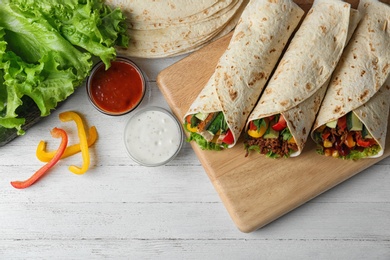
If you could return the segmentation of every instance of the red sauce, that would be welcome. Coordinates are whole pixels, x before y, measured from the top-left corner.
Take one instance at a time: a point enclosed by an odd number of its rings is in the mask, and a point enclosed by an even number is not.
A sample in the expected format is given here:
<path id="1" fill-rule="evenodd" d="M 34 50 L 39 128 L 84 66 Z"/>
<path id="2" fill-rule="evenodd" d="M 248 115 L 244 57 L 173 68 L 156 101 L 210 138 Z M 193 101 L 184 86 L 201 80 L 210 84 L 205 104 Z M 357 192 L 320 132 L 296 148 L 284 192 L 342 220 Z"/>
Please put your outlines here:
<path id="1" fill-rule="evenodd" d="M 90 95 L 94 104 L 104 112 L 115 114 L 119 114 L 127 112 L 135 108 L 139 104 L 143 97 L 145 91 L 143 78 L 140 72 L 131 64 L 121 61 L 113 61 L 110 68 L 106 71 L 104 65 L 99 67 L 92 78 L 89 88 Z"/>

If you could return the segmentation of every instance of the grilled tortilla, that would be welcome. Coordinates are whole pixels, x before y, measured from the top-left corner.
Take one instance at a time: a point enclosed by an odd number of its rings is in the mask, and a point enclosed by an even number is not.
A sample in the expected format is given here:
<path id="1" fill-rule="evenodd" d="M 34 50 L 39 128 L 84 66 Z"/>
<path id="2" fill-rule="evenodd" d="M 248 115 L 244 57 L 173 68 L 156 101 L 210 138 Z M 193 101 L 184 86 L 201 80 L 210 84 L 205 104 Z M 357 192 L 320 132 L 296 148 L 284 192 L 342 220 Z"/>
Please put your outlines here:
<path id="1" fill-rule="evenodd" d="M 190 107 L 183 119 L 186 129 L 192 132 L 189 140 L 194 140 L 204 149 L 219 149 L 223 147 L 233 147 L 236 143 L 245 124 L 247 118 L 257 101 L 289 38 L 304 14 L 303 10 L 291 0 L 270 1 L 264 0 L 253 0 L 247 5 L 235 30 L 227 49 L 220 58 L 211 77 Z M 201 121 L 209 120 L 210 113 L 217 118 L 223 117 L 220 126 L 220 132 L 215 132 L 215 128 L 209 129 L 211 122 L 207 122 L 205 127 Z M 217 117 L 221 112 L 222 116 Z"/>
<path id="2" fill-rule="evenodd" d="M 389 95 L 390 53 L 390 6 L 375 0 L 361 0 L 358 9 L 363 14 L 363 18 L 345 51 L 337 67 L 325 96 L 313 128 L 312 135 L 313 140 L 319 144 L 319 151 L 335 157 L 356 159 L 368 157 L 378 157 L 382 155 L 385 147 L 385 142 L 388 120 L 390 93 Z M 357 126 L 351 123 L 345 128 L 341 123 L 346 116 L 348 120 L 356 122 Z M 327 136 L 327 131 L 332 131 L 331 135 Z M 372 145 L 365 146 L 371 141 Z"/>
<path id="3" fill-rule="evenodd" d="M 248 118 L 245 145 L 248 152 L 253 150 L 272 157 L 281 157 L 298 156 L 302 151 L 309 135 L 322 99 L 324 95 L 332 73 L 336 66 L 346 45 L 357 25 L 360 18 L 358 11 L 351 9 L 350 4 L 337 0 L 316 0 L 293 38 L 255 108 Z"/>

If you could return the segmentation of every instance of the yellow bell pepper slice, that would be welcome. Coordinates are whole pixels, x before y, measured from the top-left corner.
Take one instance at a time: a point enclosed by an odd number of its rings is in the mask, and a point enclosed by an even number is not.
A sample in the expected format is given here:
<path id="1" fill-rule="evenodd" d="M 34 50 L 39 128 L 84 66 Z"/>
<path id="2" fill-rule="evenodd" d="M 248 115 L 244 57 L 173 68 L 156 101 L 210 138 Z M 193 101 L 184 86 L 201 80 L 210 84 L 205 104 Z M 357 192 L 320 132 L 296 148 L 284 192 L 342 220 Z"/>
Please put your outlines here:
<path id="1" fill-rule="evenodd" d="M 44 162 L 48 162 L 53 158 L 57 151 L 56 150 L 52 151 L 46 151 L 46 142 L 44 141 L 40 141 L 37 147 L 36 154 L 37 157 L 40 161 Z M 61 157 L 61 159 L 69 157 L 81 151 L 80 146 L 80 144 L 74 144 L 72 145 L 67 147 L 65 151 Z M 92 146 L 96 141 L 98 136 L 97 131 L 95 126 L 93 126 L 89 128 L 88 140 L 87 138 L 88 147 Z"/>
<path id="2" fill-rule="evenodd" d="M 197 132 L 197 127 L 191 127 L 191 124 L 187 123 L 186 126 L 188 131 L 193 132 L 193 133 Z"/>
<path id="3" fill-rule="evenodd" d="M 75 112 L 71 111 L 67 111 L 67 112 L 60 113 L 59 116 L 60 120 L 64 122 L 73 120 L 76 124 L 78 130 L 78 134 L 80 141 L 80 149 L 82 154 L 83 162 L 82 167 L 80 167 L 73 165 L 69 166 L 69 170 L 75 174 L 83 174 L 88 170 L 90 162 L 90 157 L 88 147 L 87 139 L 83 122 L 80 116 Z"/>
<path id="4" fill-rule="evenodd" d="M 248 135 L 254 138 L 260 138 L 262 135 L 256 130 L 250 130 L 249 128 L 248 133 Z"/>
<path id="5" fill-rule="evenodd" d="M 351 148 L 355 147 L 356 143 L 353 138 L 353 133 L 351 132 L 349 132 L 344 142 L 349 148 Z"/>
<path id="6" fill-rule="evenodd" d="M 212 140 L 209 142 L 213 143 L 217 143 L 219 137 L 221 132 L 219 129 L 218 132 L 214 135 Z"/>
<path id="7" fill-rule="evenodd" d="M 291 137 L 288 141 L 288 143 L 296 144 L 296 141 L 294 137 Z"/>
<path id="8" fill-rule="evenodd" d="M 260 128 L 260 129 L 251 130 L 250 128 L 247 132 L 248 134 L 249 135 L 254 138 L 258 138 L 262 137 L 265 133 L 269 126 L 269 120 L 268 118 L 264 118 L 265 125 L 261 125 Z"/>

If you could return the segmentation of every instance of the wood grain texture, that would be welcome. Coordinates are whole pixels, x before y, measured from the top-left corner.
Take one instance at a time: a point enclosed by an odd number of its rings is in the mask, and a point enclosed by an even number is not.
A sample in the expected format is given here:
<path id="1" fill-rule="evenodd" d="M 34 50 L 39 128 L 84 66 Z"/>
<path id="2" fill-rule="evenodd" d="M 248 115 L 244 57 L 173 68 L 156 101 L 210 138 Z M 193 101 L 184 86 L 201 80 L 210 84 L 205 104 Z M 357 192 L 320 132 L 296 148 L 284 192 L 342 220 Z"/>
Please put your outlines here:
<path id="1" fill-rule="evenodd" d="M 357 161 L 349 161 L 330 158 L 316 154 L 314 143 L 309 139 L 301 155 L 296 158 L 274 160 L 258 154 L 253 153 L 246 157 L 241 137 L 236 146 L 231 149 L 219 152 L 201 150 L 195 143 L 191 144 L 194 150 L 237 227 L 244 232 L 251 232 L 267 224 L 322 193 L 390 155 L 390 138 L 387 138 L 386 149 L 382 157 L 375 159 L 368 159 Z M 212 74 L 219 58 L 229 44 L 231 34 L 198 51 L 162 71 L 158 76 L 157 81 L 159 87 L 173 112 L 179 119 L 183 117 L 191 104 Z M 308 10 L 307 1 L 302 4 Z M 356 6 L 357 2 L 353 0 L 353 5 Z"/>
<path id="2" fill-rule="evenodd" d="M 123 130 L 130 115 L 112 117 L 99 113 L 90 103 L 83 86 L 60 108 L 27 131 L 26 135 L 19 137 L 0 149 L 0 259 L 197 259 L 211 260 L 222 259 L 297 259 L 301 260 L 358 259 L 390 259 L 390 157 L 386 158 L 273 222 L 254 232 L 244 233 L 237 230 L 219 196 L 190 144 L 186 142 L 176 158 L 167 165 L 154 168 L 139 166 L 127 156 L 123 141 Z M 60 162 L 43 178 L 27 190 L 16 190 L 8 183 L 13 180 L 27 178 L 43 164 L 34 155 L 39 140 L 47 140 L 50 147 L 56 148 L 57 144 L 48 131 L 55 126 L 65 127 L 75 139 L 70 142 L 78 142 L 76 130 L 73 124 L 63 123 L 58 119 L 58 114 L 69 110 L 78 111 L 84 116 L 88 125 L 96 125 L 99 136 L 98 141 L 91 149 L 91 169 L 85 175 L 77 176 L 69 172 L 68 165 L 82 163 L 79 154 Z M 153 105 L 169 108 L 156 83 L 156 77 L 160 71 L 187 56 L 159 59 L 134 59 L 149 77 L 150 94 L 143 106 Z"/>

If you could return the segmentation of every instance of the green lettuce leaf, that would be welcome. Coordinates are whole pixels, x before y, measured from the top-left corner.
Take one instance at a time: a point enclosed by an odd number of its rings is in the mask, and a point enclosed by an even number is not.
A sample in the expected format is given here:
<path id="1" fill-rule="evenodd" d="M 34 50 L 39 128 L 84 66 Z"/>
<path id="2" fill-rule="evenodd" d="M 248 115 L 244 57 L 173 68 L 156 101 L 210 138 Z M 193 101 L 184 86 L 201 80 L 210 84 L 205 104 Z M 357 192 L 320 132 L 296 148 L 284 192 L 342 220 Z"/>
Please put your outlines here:
<path id="1" fill-rule="evenodd" d="M 376 155 L 380 152 L 381 149 L 379 145 L 373 145 L 375 146 L 363 148 L 365 149 L 361 151 L 355 150 L 351 150 L 349 154 L 346 156 L 341 156 L 339 157 L 340 159 L 357 160 L 365 158 Z M 324 150 L 322 146 L 318 146 L 316 150 L 318 154 L 324 155 Z"/>
<path id="2" fill-rule="evenodd" d="M 345 159 L 356 160 L 369 157 L 369 156 L 373 156 L 379 153 L 380 149 L 381 150 L 379 145 L 375 145 L 371 147 L 367 147 L 362 151 L 352 150 L 345 158 Z"/>
<path id="3" fill-rule="evenodd" d="M 284 128 L 280 134 L 284 137 L 283 138 L 284 141 L 288 141 L 293 137 L 288 127 L 285 128 L 285 130 Z"/>
<path id="4" fill-rule="evenodd" d="M 41 116 L 48 116 L 51 110 L 73 93 L 76 87 L 80 85 L 90 73 L 93 63 L 91 59 L 95 56 L 100 58 L 108 68 L 116 55 L 114 45 L 126 46 L 128 39 L 124 22 L 125 18 L 119 9 L 112 10 L 100 0 L 59 0 L 53 1 L 45 0 L 41 1 L 23 0 L 3 0 L 0 11 L 0 127 L 13 128 L 17 129 L 19 134 L 23 134 L 21 127 L 25 122 L 24 118 L 18 117 L 17 109 L 22 106 L 25 95 L 33 100 L 41 112 Z"/>
<path id="5" fill-rule="evenodd" d="M 33 15 L 40 15 L 57 31 L 68 41 L 72 44 L 80 47 L 92 54 L 99 57 L 105 64 L 107 69 L 110 65 L 110 61 L 116 56 L 116 52 L 113 46 L 117 45 L 126 47 L 128 43 L 128 38 L 126 34 L 125 18 L 119 8 L 112 10 L 101 1 L 90 1 L 67 0 L 60 1 L 44 0 L 37 1 L 33 0 L 12 0 L 16 5 L 26 13 Z"/>
<path id="6" fill-rule="evenodd" d="M 82 52 L 76 48 L 68 41 L 44 19 L 37 15 L 31 18 L 29 13 L 24 13 L 19 8 L 16 3 L 11 3 L 3 5 L 0 9 L 0 27 L 3 27 L 6 33 L 4 37 L 7 44 L 7 50 L 13 52 L 27 63 L 38 63 L 46 53 L 51 52 L 56 52 L 56 60 L 60 65 L 60 69 L 74 68 L 74 74 L 81 79 L 87 76 L 92 65 L 91 58 L 91 54 Z"/>
<path id="7" fill-rule="evenodd" d="M 225 148 L 227 148 L 227 145 L 225 144 L 218 144 L 210 142 L 209 142 L 201 135 L 197 133 L 193 133 L 193 131 L 187 139 L 187 142 L 189 142 L 193 141 L 197 143 L 202 150 L 210 150 L 219 151 Z"/>

